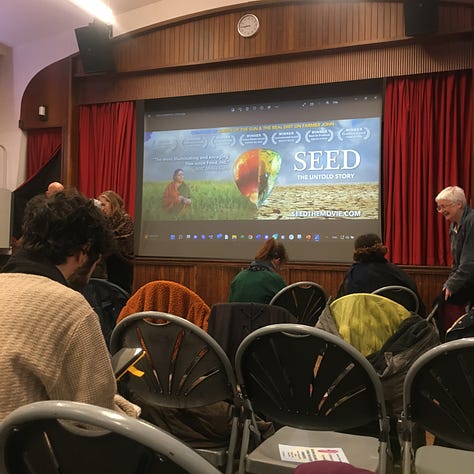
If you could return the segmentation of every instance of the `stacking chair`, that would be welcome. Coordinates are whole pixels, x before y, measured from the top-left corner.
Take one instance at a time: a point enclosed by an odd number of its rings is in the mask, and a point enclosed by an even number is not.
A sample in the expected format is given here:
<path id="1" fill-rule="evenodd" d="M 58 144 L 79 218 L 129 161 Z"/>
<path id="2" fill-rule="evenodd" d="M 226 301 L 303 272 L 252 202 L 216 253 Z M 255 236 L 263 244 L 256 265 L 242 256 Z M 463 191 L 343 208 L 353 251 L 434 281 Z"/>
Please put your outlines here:
<path id="1" fill-rule="evenodd" d="M 248 454 L 249 420 L 244 425 L 239 472 L 280 474 L 293 472 L 298 463 L 281 460 L 279 446 L 308 447 L 304 454 L 307 461 L 314 460 L 307 453 L 314 448 L 326 449 L 341 448 L 351 465 L 381 473 L 386 473 L 388 454 L 388 436 L 389 426 L 381 383 L 373 367 L 358 351 L 338 337 L 321 330 L 300 324 L 277 324 L 264 327 L 253 332 L 243 340 L 237 351 L 235 363 L 237 379 L 243 395 L 257 414 L 281 427 L 275 434 L 264 441 L 254 450 Z M 378 438 L 341 432 L 366 425 L 373 422 L 378 426 Z"/>
<path id="2" fill-rule="evenodd" d="M 102 332 L 106 341 L 107 345 L 109 345 L 111 335 L 120 312 L 127 302 L 130 297 L 129 293 L 119 286 L 105 279 L 91 278 L 88 283 L 82 291 L 82 293 L 99 317 Z"/>
<path id="3" fill-rule="evenodd" d="M 132 314 L 144 311 L 160 311 L 178 316 L 188 320 L 207 331 L 210 308 L 195 292 L 183 285 L 174 281 L 162 280 L 156 280 L 147 283 L 138 289 L 130 298 L 122 309 L 116 322 L 119 322 L 124 318 Z"/>
<path id="4" fill-rule="evenodd" d="M 466 338 L 445 343 L 430 350 L 421 356 L 408 371 L 403 388 L 404 408 L 402 420 L 404 441 L 403 452 L 403 473 L 431 474 L 448 473 L 465 474 L 474 472 L 474 338 Z M 452 446 L 450 448 L 438 445 L 421 446 L 416 450 L 412 445 L 412 428 L 416 422 L 425 430 Z"/>
<path id="5" fill-rule="evenodd" d="M 372 294 L 377 294 L 383 296 L 392 300 L 402 305 L 411 312 L 418 314 L 420 306 L 418 297 L 414 291 L 407 287 L 398 285 L 392 285 L 379 288 L 373 291 Z"/>
<path id="6" fill-rule="evenodd" d="M 225 466 L 227 474 L 231 474 L 238 432 L 238 417 L 240 413 L 240 393 L 238 392 L 233 368 L 224 351 L 212 337 L 193 323 L 177 316 L 161 312 L 148 311 L 127 316 L 114 329 L 111 340 L 111 349 L 112 355 L 124 347 L 141 347 L 146 355 L 134 367 L 145 374 L 139 378 L 128 372 L 121 379 L 119 385 L 120 392 L 133 400 L 135 394 L 147 404 L 175 409 L 182 409 L 202 407 L 225 400 L 233 406 L 232 426 L 228 442 L 223 446 L 196 450 L 217 467 Z"/>
<path id="7" fill-rule="evenodd" d="M 216 474 L 220 472 L 189 447 L 166 432 L 157 428 L 150 424 L 118 413 L 112 410 L 77 402 L 65 401 L 40 401 L 18 408 L 4 419 L 0 426 L 0 455 L 4 463 L 0 468 L 0 472 L 7 474 L 126 474 L 179 473 L 202 474 Z"/>
<path id="8" fill-rule="evenodd" d="M 279 306 L 259 303 L 239 302 L 231 303 L 218 303 L 212 306 L 209 319 L 208 333 L 220 344 L 233 364 L 235 353 L 242 340 L 249 334 L 257 329 L 271 324 L 284 323 L 297 323 L 297 319 L 287 310 Z"/>
<path id="9" fill-rule="evenodd" d="M 271 305 L 277 305 L 285 308 L 297 318 L 298 323 L 314 326 L 326 304 L 327 300 L 327 296 L 325 291 L 322 286 L 314 282 L 308 281 L 301 281 L 286 286 L 275 295 L 270 302 Z"/>

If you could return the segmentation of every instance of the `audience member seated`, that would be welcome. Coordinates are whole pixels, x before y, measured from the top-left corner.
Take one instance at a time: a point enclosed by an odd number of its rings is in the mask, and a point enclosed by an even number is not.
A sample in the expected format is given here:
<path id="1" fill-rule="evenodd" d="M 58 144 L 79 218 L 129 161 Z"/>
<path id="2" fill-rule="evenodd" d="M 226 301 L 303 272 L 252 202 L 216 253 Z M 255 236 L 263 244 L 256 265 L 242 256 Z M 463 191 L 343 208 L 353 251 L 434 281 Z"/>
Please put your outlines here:
<path id="1" fill-rule="evenodd" d="M 343 296 L 354 293 L 371 293 L 375 290 L 386 286 L 397 285 L 406 287 L 414 291 L 418 298 L 420 304 L 419 309 L 419 314 L 425 317 L 425 307 L 419 295 L 415 281 L 402 269 L 388 261 L 385 257 L 388 251 L 387 247 L 383 244 L 381 238 L 375 234 L 363 234 L 356 239 L 354 245 L 355 251 L 353 257 L 354 262 L 345 277 L 337 293 L 337 297 Z"/>
<path id="2" fill-rule="evenodd" d="M 135 406 L 116 394 L 116 384 L 107 349 L 97 316 L 78 290 L 86 284 L 99 257 L 111 244 L 113 238 L 103 215 L 90 200 L 76 192 L 60 192 L 51 196 L 39 195 L 28 202 L 25 211 L 21 247 L 9 260 L 0 273 L 0 315 L 2 322 L 0 330 L 0 364 L 2 375 L 0 382 L 0 420 L 20 406 L 42 400 L 59 399 L 83 402 L 117 410 L 136 416 L 139 412 Z"/>
<path id="3" fill-rule="evenodd" d="M 250 302 L 268 304 L 276 293 L 287 285 L 279 273 L 280 268 L 287 262 L 288 258 L 284 245 L 273 238 L 269 238 L 265 243 L 247 269 L 243 270 L 235 276 L 231 283 L 230 292 L 228 302 Z"/>

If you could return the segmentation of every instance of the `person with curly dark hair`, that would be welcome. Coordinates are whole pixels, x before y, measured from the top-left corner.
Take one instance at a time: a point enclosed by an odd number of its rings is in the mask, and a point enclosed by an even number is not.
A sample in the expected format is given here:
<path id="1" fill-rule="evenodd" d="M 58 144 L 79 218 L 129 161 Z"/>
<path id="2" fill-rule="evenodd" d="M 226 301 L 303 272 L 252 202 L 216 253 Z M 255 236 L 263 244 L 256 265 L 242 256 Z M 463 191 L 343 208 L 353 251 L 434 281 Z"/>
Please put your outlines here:
<path id="1" fill-rule="evenodd" d="M 92 201 L 75 191 L 57 193 L 51 196 L 39 195 L 29 201 L 25 209 L 21 247 L 0 271 L 0 316 L 2 323 L 0 330 L 0 364 L 2 375 L 0 382 L 0 420 L 16 408 L 36 401 L 52 399 L 84 402 L 137 415 L 136 407 L 116 394 L 117 389 L 109 355 L 100 327 L 97 315 L 78 290 L 86 285 L 97 261 L 112 245 L 113 237 L 103 214 Z"/>
<path id="2" fill-rule="evenodd" d="M 415 281 L 401 268 L 390 262 L 385 258 L 388 250 L 380 238 L 377 234 L 362 234 L 355 241 L 353 258 L 354 262 L 345 277 L 337 293 L 337 297 L 343 296 L 354 293 L 371 293 L 375 290 L 386 286 L 397 285 L 406 287 L 414 291 L 418 297 L 420 304 L 419 315 L 424 315 L 425 309 L 418 292 Z"/>

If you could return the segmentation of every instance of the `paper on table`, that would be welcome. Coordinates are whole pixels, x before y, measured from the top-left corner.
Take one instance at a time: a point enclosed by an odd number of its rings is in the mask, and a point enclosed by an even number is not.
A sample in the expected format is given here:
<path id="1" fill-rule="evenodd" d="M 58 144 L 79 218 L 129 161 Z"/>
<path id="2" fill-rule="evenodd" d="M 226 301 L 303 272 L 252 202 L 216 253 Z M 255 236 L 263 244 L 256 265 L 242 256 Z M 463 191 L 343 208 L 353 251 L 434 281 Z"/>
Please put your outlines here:
<path id="1" fill-rule="evenodd" d="M 323 460 L 348 463 L 348 460 L 341 448 L 315 447 L 308 447 L 294 446 L 279 444 L 279 448 L 281 460 L 286 461 L 299 463 Z"/>

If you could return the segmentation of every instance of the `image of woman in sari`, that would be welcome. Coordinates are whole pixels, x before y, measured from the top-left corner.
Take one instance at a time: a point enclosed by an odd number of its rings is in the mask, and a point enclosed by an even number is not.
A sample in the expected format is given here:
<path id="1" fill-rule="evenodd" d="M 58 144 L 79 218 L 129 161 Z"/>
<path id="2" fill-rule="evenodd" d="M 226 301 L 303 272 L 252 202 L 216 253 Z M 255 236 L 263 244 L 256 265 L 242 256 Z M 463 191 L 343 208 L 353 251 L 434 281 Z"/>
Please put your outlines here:
<path id="1" fill-rule="evenodd" d="M 173 181 L 167 185 L 163 194 L 162 203 L 162 208 L 170 214 L 177 215 L 190 208 L 192 202 L 190 189 L 184 181 L 184 173 L 183 169 L 176 169 L 173 174 Z"/>

